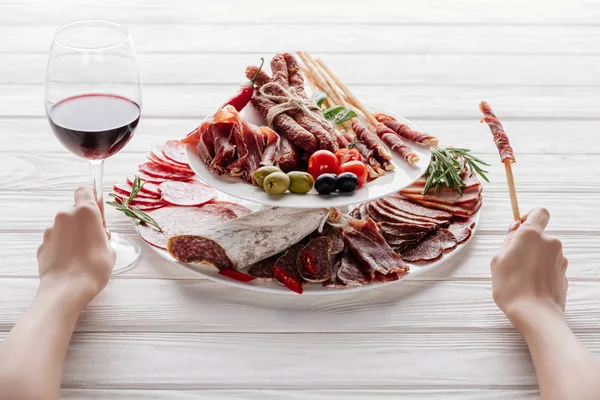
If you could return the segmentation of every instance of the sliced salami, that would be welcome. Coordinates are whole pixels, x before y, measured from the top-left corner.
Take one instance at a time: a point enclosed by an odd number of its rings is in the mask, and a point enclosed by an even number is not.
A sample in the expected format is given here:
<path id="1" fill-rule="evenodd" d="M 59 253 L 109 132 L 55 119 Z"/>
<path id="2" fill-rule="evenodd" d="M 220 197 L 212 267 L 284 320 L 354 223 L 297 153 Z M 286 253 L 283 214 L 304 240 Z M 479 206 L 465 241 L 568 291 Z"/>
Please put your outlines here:
<path id="1" fill-rule="evenodd" d="M 140 193 L 146 193 L 152 195 L 156 197 L 160 197 L 160 193 L 157 184 L 151 182 L 144 179 L 140 176 L 140 179 L 145 182 L 144 183 L 140 191 Z M 127 184 L 131 187 L 132 187 L 134 179 L 135 178 L 127 178 Z"/>
<path id="2" fill-rule="evenodd" d="M 140 171 L 136 174 L 141 180 L 145 182 L 155 184 L 157 187 L 160 183 L 172 180 L 168 178 L 163 178 L 152 176 Z"/>
<path id="3" fill-rule="evenodd" d="M 206 207 L 210 205 L 208 204 L 219 204 L 224 207 L 228 207 L 231 210 L 238 216 L 236 217 L 242 217 L 247 215 L 253 212 L 252 210 L 240 204 L 232 202 L 224 201 L 214 201 L 214 200 L 204 206 Z"/>
<path id="4" fill-rule="evenodd" d="M 156 158 L 166 163 L 176 166 L 183 167 L 188 167 L 189 169 L 189 162 L 183 163 L 176 162 L 166 157 L 163 151 L 164 147 L 165 146 L 156 146 L 151 152 L 154 156 Z"/>
<path id="5" fill-rule="evenodd" d="M 159 189 L 163 200 L 168 203 L 173 205 L 188 206 L 192 206 L 201 205 L 212 200 L 217 196 L 217 192 L 209 186 L 197 181 L 189 182 L 170 181 L 159 184 Z"/>
<path id="6" fill-rule="evenodd" d="M 322 233 L 315 232 L 313 237 L 318 237 L 320 236 L 327 237 L 331 240 L 332 244 L 331 255 L 342 253 L 341 252 L 344 250 L 345 246 L 341 233 L 341 228 L 337 227 L 327 224 L 324 225 Z"/>
<path id="7" fill-rule="evenodd" d="M 332 242 L 328 237 L 323 236 L 312 239 L 299 253 L 297 259 L 297 267 L 303 279 L 309 282 L 323 282 L 329 279 L 332 274 L 331 256 Z"/>
<path id="8" fill-rule="evenodd" d="M 453 234 L 456 239 L 458 244 L 464 243 L 465 241 L 469 239 L 472 233 L 471 227 L 473 223 L 472 219 L 468 219 L 464 221 L 457 221 L 450 224 L 447 229 Z"/>
<path id="9" fill-rule="evenodd" d="M 165 143 L 162 150 L 166 158 L 174 162 L 187 165 L 190 163 L 187 156 L 186 147 L 184 144 L 177 140 L 170 140 Z"/>
<path id="10" fill-rule="evenodd" d="M 113 187 L 113 191 L 120 196 L 129 197 L 131 193 L 132 186 L 126 183 L 115 183 Z M 160 195 L 151 193 L 144 192 L 141 190 L 137 193 L 136 198 L 160 199 Z"/>
<path id="11" fill-rule="evenodd" d="M 163 249 L 167 249 L 167 240 L 172 236 L 198 233 L 204 229 L 221 223 L 227 221 L 236 217 L 235 213 L 231 212 L 227 213 L 219 212 L 213 207 L 208 209 L 206 206 L 198 207 L 169 207 L 165 207 L 148 213 L 157 223 L 162 228 L 163 232 L 160 232 L 153 228 L 145 225 L 139 225 L 138 232 L 143 239 L 150 244 Z"/>
<path id="12" fill-rule="evenodd" d="M 273 268 L 277 260 L 282 254 L 278 254 L 253 264 L 249 267 L 247 271 L 249 275 L 256 277 L 257 279 L 270 281 L 275 278 Z"/>
<path id="13" fill-rule="evenodd" d="M 189 166 L 185 166 L 173 163 L 174 162 L 169 161 L 165 161 L 159 158 L 152 152 L 148 154 L 148 159 L 152 162 L 159 164 L 162 166 L 175 172 L 192 173 L 193 173 Z"/>
<path id="14" fill-rule="evenodd" d="M 181 262 L 190 263 L 203 263 L 211 265 L 219 269 L 226 268 L 232 268 L 232 263 L 224 249 L 214 241 L 200 236 L 190 235 L 180 235 L 169 238 L 167 245 L 167 250 L 172 257 Z"/>
<path id="15" fill-rule="evenodd" d="M 180 172 L 176 172 L 161 165 L 153 162 L 148 162 L 139 166 L 139 170 L 140 172 L 152 177 L 168 180 L 184 181 L 189 180 L 194 176 L 193 172 L 188 173 Z"/>
<path id="16" fill-rule="evenodd" d="M 133 205 L 132 207 L 141 211 L 146 212 L 154 211 L 164 207 L 168 205 L 165 203 L 163 204 L 154 206 L 152 205 Z"/>
<path id="17" fill-rule="evenodd" d="M 301 249 L 304 247 L 302 243 L 296 243 L 288 248 L 283 255 L 276 260 L 275 265 L 280 268 L 287 272 L 299 282 L 304 282 L 304 281 L 299 272 L 297 266 L 297 259 Z M 279 282 L 282 284 L 284 282 Z"/>
<path id="18" fill-rule="evenodd" d="M 145 206 L 162 207 L 168 204 L 159 199 L 149 198 L 141 198 L 137 197 L 128 203 L 130 204 L 128 205 L 135 206 Z M 123 203 L 126 199 L 122 197 L 116 197 L 117 202 Z"/>

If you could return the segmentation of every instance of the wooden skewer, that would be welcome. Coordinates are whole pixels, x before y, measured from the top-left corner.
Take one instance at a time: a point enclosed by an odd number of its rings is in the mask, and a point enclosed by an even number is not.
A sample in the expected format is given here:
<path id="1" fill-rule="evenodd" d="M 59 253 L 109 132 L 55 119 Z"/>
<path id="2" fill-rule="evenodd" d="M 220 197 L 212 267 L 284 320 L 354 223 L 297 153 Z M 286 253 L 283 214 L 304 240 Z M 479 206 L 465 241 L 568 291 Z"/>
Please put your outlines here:
<path id="1" fill-rule="evenodd" d="M 521 217 L 518 204 L 515 185 L 512 169 L 512 166 L 510 160 L 506 160 L 504 163 L 506 176 L 508 185 L 509 193 L 513 215 L 513 220 L 519 222 L 521 219 Z"/>

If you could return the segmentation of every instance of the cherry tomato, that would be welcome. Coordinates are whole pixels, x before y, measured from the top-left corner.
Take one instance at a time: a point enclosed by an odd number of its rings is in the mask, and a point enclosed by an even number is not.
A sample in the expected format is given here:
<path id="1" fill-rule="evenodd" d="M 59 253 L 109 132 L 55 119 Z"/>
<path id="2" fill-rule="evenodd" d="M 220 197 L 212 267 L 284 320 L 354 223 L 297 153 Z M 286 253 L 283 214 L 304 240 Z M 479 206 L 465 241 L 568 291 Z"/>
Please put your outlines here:
<path id="1" fill-rule="evenodd" d="M 277 280 L 289 289 L 301 295 L 303 292 L 302 282 L 301 282 L 289 272 L 278 266 L 274 266 L 273 269 L 274 274 Z"/>
<path id="2" fill-rule="evenodd" d="M 331 152 L 326 150 L 319 150 L 313 153 L 309 159 L 308 166 L 308 173 L 312 175 L 315 180 L 322 174 L 329 173 L 336 174 L 338 169 L 339 164 L 338 160 L 335 155 Z"/>
<path id="3" fill-rule="evenodd" d="M 344 164 L 344 163 L 349 161 L 358 160 L 360 161 L 361 157 L 359 151 L 355 148 L 350 149 L 348 148 L 342 148 L 335 153 L 336 157 L 337 158 L 340 165 Z"/>
<path id="4" fill-rule="evenodd" d="M 367 180 L 368 176 L 368 172 L 365 165 L 361 161 L 353 160 L 355 161 L 350 161 L 343 164 L 339 166 L 338 170 L 338 174 L 346 172 L 350 172 L 354 174 L 358 177 L 359 183 L 360 188 Z"/>

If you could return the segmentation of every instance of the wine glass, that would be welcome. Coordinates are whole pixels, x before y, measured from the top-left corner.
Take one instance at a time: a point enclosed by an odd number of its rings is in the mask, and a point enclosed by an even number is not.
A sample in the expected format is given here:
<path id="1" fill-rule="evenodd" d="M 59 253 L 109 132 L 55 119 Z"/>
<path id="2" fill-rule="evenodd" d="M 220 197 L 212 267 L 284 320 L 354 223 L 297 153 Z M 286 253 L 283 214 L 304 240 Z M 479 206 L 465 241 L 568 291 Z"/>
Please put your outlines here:
<path id="1" fill-rule="evenodd" d="M 136 56 L 129 31 L 126 27 L 114 22 L 98 20 L 84 20 L 66 24 L 57 29 L 51 46 L 47 70 L 45 92 L 45 107 L 49 122 L 57 139 L 71 152 L 90 161 L 94 194 L 104 214 L 102 182 L 104 160 L 121 150 L 131 138 L 139 121 L 141 105 L 141 88 Z M 112 233 L 110 242 L 117 255 L 113 274 L 121 273 L 135 266 L 141 257 L 140 247 L 133 241 Z"/>

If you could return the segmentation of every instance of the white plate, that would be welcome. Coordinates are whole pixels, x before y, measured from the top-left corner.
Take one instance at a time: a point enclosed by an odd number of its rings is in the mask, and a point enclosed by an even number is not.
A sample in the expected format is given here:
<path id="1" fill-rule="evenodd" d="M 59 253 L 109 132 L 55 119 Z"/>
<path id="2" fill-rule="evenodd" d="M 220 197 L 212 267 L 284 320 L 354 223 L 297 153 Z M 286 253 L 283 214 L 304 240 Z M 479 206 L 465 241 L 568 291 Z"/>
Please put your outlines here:
<path id="1" fill-rule="evenodd" d="M 383 286 L 400 282 L 413 278 L 418 275 L 441 265 L 460 252 L 472 240 L 478 227 L 481 210 L 471 217 L 475 221 L 475 225 L 472 230 L 472 235 L 467 241 L 459 245 L 452 251 L 443 255 L 443 257 L 435 262 L 415 264 L 409 263 L 410 269 L 408 273 L 402 278 L 396 281 L 386 282 L 376 282 L 354 287 L 328 288 L 316 283 L 308 284 L 304 285 L 304 290 L 303 295 L 315 295 L 319 296 L 327 295 L 342 294 L 379 288 Z M 242 283 L 218 274 L 218 270 L 212 266 L 201 264 L 190 264 L 179 262 L 172 258 L 167 251 L 148 245 L 151 248 L 161 256 L 167 260 L 192 271 L 210 280 L 234 287 L 260 292 L 290 295 L 298 295 L 285 287 L 274 281 L 263 281 L 256 279 L 247 283 Z"/>
<path id="2" fill-rule="evenodd" d="M 319 195 L 314 189 L 305 195 L 288 193 L 277 196 L 267 194 L 264 190 L 239 178 L 220 175 L 211 172 L 197 154 L 196 146 L 192 144 L 187 144 L 187 153 L 191 167 L 201 180 L 218 190 L 235 197 L 266 205 L 295 208 L 341 207 L 377 199 L 396 192 L 410 185 L 425 173 L 431 159 L 431 152 L 429 147 L 410 143 L 411 147 L 421 160 L 415 165 L 409 165 L 396 153 L 391 150 L 392 160 L 396 167 L 394 171 L 389 172 L 352 193 L 347 194 L 337 193 L 329 195 Z M 413 129 L 418 130 L 416 126 L 398 114 L 391 113 L 379 107 L 368 106 L 372 112 L 383 112 L 408 125 Z M 250 111 L 244 114 L 245 119 L 258 125 L 264 125 L 264 121 L 254 112 Z M 253 110 L 250 106 L 246 109 Z"/>

